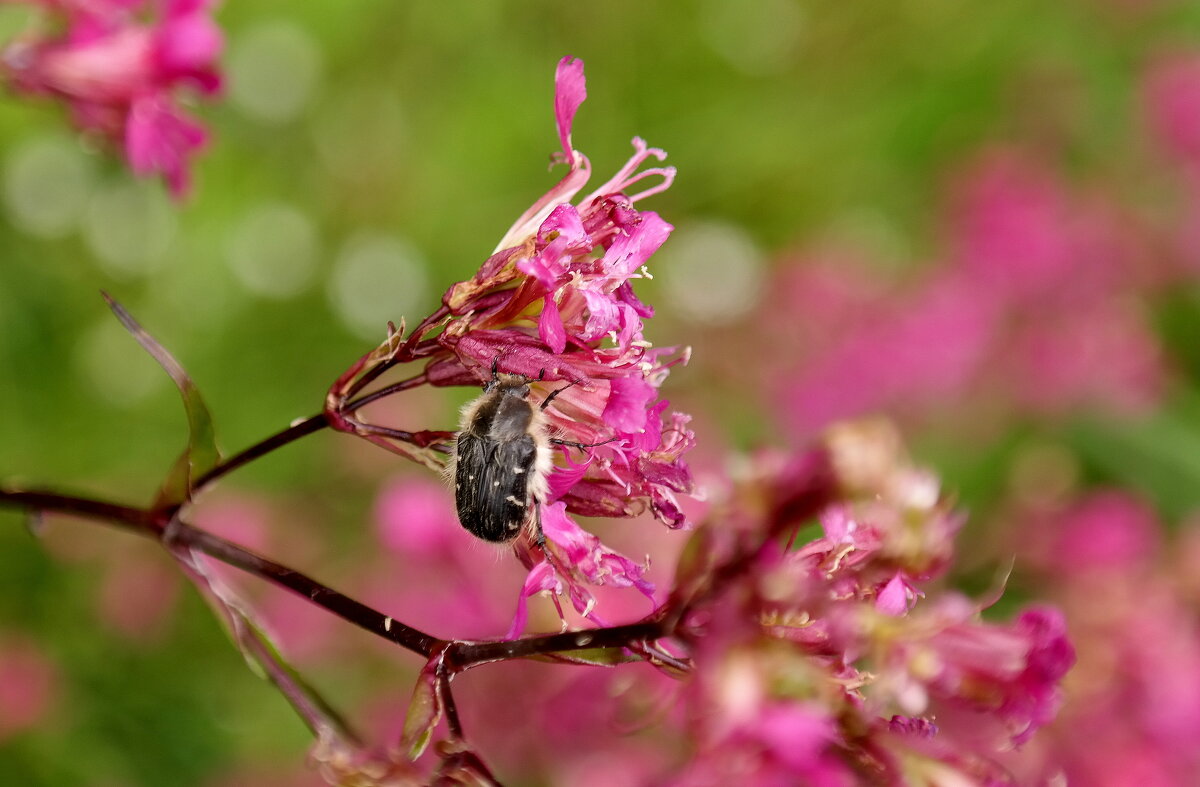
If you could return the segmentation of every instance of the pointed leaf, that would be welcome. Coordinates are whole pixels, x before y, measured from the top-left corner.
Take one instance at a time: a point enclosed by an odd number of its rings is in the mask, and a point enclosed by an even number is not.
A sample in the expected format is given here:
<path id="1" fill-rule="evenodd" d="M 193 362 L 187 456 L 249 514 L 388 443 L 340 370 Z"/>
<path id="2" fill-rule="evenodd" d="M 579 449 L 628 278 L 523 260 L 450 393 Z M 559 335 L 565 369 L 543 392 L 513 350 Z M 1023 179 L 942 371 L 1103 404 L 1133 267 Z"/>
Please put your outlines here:
<path id="1" fill-rule="evenodd" d="M 335 710 L 284 658 L 248 605 L 206 568 L 201 556 L 185 543 L 189 526 L 176 520 L 168 527 L 167 544 L 171 554 L 208 603 L 218 612 L 235 644 L 252 670 L 275 685 L 317 737 L 351 746 L 357 744 L 357 737 Z"/>
<path id="2" fill-rule="evenodd" d="M 101 293 L 116 317 L 135 339 L 169 375 L 180 392 L 188 419 L 189 434 L 187 447 L 176 461 L 159 491 L 156 508 L 181 504 L 189 498 L 195 481 L 218 464 L 220 457 L 215 440 L 215 434 L 210 413 L 194 383 L 179 363 L 168 351 L 143 329 L 127 310 L 106 293 Z"/>
<path id="3" fill-rule="evenodd" d="M 443 708 L 439 686 L 438 670 L 443 656 L 439 653 L 424 667 L 415 686 L 402 733 L 401 746 L 412 760 L 416 760 L 428 746 L 433 733 L 443 714 Z"/>

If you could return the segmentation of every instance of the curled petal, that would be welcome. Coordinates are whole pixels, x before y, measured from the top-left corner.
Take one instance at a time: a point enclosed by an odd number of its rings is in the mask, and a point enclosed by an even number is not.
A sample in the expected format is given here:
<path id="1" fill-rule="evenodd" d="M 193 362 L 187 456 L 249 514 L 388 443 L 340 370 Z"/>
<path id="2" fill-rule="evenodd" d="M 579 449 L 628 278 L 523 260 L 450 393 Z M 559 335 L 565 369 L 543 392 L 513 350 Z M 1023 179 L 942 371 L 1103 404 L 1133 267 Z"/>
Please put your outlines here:
<path id="1" fill-rule="evenodd" d="M 554 109 L 558 134 L 565 159 L 574 165 L 574 153 L 571 141 L 571 129 L 576 112 L 586 98 L 586 85 L 583 60 L 567 56 L 560 61 L 557 67 L 555 77 L 555 96 Z"/>
<path id="2" fill-rule="evenodd" d="M 534 566 L 528 574 L 518 600 L 518 606 L 510 630 L 506 635 L 506 639 L 516 638 L 524 629 L 527 622 L 528 613 L 527 608 L 527 598 L 542 592 L 549 592 L 558 596 L 562 591 L 562 585 L 550 563 L 546 561 L 542 561 Z"/>
<path id="3" fill-rule="evenodd" d="M 570 567 L 593 584 L 609 584 L 619 587 L 635 587 L 653 601 L 654 585 L 643 578 L 645 568 L 603 546 L 597 537 L 581 528 L 566 515 L 566 505 L 560 502 L 542 506 L 542 524 L 546 537 L 560 548 Z"/>
<path id="4" fill-rule="evenodd" d="M 557 467 L 550 475 L 548 479 L 548 502 L 555 502 L 571 489 L 576 486 L 586 473 L 592 462 L 591 457 L 579 464 L 572 463 L 568 458 L 565 466 Z"/>

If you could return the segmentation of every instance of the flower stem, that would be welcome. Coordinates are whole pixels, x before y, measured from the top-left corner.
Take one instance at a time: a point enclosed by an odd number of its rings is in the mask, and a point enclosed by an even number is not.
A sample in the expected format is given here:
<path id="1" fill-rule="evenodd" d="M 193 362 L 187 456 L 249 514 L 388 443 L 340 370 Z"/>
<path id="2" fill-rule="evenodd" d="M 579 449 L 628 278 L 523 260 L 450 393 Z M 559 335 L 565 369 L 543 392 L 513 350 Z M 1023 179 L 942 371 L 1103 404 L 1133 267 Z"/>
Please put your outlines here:
<path id="1" fill-rule="evenodd" d="M 287 428 L 266 438 L 218 464 L 198 479 L 191 490 L 193 494 L 227 474 L 252 461 L 296 440 L 325 428 L 329 424 L 324 412 L 294 423 Z"/>
<path id="2" fill-rule="evenodd" d="M 327 586 L 296 570 L 258 555 L 238 545 L 176 519 L 170 526 L 171 546 L 187 546 L 222 562 L 289 590 L 357 626 L 427 658 L 441 640 L 390 617 Z M 137 533 L 164 542 L 169 515 L 102 501 L 37 490 L 16 490 L 0 488 L 0 503 L 33 510 L 86 516 L 121 525 Z"/>

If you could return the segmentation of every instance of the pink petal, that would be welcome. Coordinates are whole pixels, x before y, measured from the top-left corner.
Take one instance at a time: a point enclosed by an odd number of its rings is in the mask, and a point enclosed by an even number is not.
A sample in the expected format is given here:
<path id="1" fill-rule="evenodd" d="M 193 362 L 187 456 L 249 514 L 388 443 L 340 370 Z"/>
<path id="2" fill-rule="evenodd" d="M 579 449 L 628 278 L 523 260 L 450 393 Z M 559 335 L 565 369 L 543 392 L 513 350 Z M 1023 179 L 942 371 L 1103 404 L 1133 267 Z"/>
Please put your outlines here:
<path id="1" fill-rule="evenodd" d="M 875 608 L 884 614 L 896 617 L 902 616 L 908 611 L 909 601 L 908 586 L 901 572 L 897 572 L 877 594 Z"/>
<path id="2" fill-rule="evenodd" d="M 592 247 L 593 241 L 585 230 L 577 209 L 572 204 L 563 204 L 556 207 L 539 227 L 537 235 L 538 244 L 549 244 L 553 239 L 561 238 L 565 239 L 566 246 L 577 252 L 585 252 Z"/>
<path id="3" fill-rule="evenodd" d="M 578 464 L 571 463 L 569 457 L 565 466 L 556 468 L 548 477 L 548 502 L 555 502 L 570 491 L 585 475 L 592 462 L 592 458 L 590 455 L 585 462 Z"/>
<path id="4" fill-rule="evenodd" d="M 186 156 L 203 145 L 207 138 L 205 130 L 176 110 L 167 99 L 157 96 L 149 96 L 136 100 L 132 105 L 126 131 L 126 155 L 134 172 L 142 176 L 159 171 L 166 178 L 174 196 L 180 197 L 187 193 L 189 182 Z"/>
<path id="5" fill-rule="evenodd" d="M 602 338 L 619 326 L 619 311 L 615 302 L 611 295 L 592 289 L 580 290 L 587 304 L 589 315 L 585 325 L 579 333 L 579 339 L 586 343 Z"/>
<path id="6" fill-rule="evenodd" d="M 566 161 L 574 167 L 575 159 L 571 139 L 571 129 L 576 112 L 586 98 L 586 87 L 583 61 L 567 56 L 562 59 L 557 66 L 555 78 L 555 96 L 554 109 L 559 138 Z"/>
<path id="7" fill-rule="evenodd" d="M 562 353 L 566 345 L 566 332 L 557 306 L 552 295 L 547 295 L 544 299 L 543 307 L 539 321 L 539 334 L 542 339 L 551 349 L 556 354 Z"/>
<path id="8" fill-rule="evenodd" d="M 619 432 L 632 434 L 644 431 L 646 426 L 649 406 L 656 394 L 655 388 L 638 374 L 634 376 L 613 379 L 610 384 L 611 392 L 602 417 L 604 423 Z"/>
<path id="9" fill-rule="evenodd" d="M 604 255 L 603 266 L 606 274 L 613 280 L 622 282 L 644 265 L 665 241 L 674 228 L 656 213 L 647 211 L 640 214 L 641 220 L 629 235 L 618 237 Z"/>
<path id="10" fill-rule="evenodd" d="M 527 608 L 527 599 L 532 596 L 545 591 L 556 593 L 561 593 L 562 587 L 554 570 L 549 562 L 544 561 L 534 566 L 528 574 L 518 600 L 518 606 L 511 627 L 505 638 L 514 639 L 523 631 L 527 622 L 528 613 Z"/>

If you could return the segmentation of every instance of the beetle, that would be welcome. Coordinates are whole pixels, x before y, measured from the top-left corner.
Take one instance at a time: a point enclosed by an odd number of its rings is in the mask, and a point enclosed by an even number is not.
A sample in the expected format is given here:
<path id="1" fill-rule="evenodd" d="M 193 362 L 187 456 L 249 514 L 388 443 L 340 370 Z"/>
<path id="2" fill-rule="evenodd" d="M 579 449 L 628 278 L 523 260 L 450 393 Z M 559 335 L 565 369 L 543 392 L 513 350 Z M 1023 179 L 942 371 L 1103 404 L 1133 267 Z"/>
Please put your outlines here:
<path id="1" fill-rule="evenodd" d="M 552 392 L 535 407 L 529 400 L 531 378 L 524 375 L 498 372 L 498 358 L 493 360 L 491 379 L 483 385 L 483 394 L 465 407 L 455 445 L 453 473 L 457 514 L 464 529 L 479 538 L 494 543 L 507 543 L 517 538 L 528 523 L 534 522 L 536 542 L 544 543 L 538 507 L 545 499 L 548 490 L 547 477 L 553 465 L 551 445 L 564 445 L 585 448 L 604 443 L 585 444 L 550 438 L 544 411 L 559 394 L 582 381 L 576 380 Z"/>

